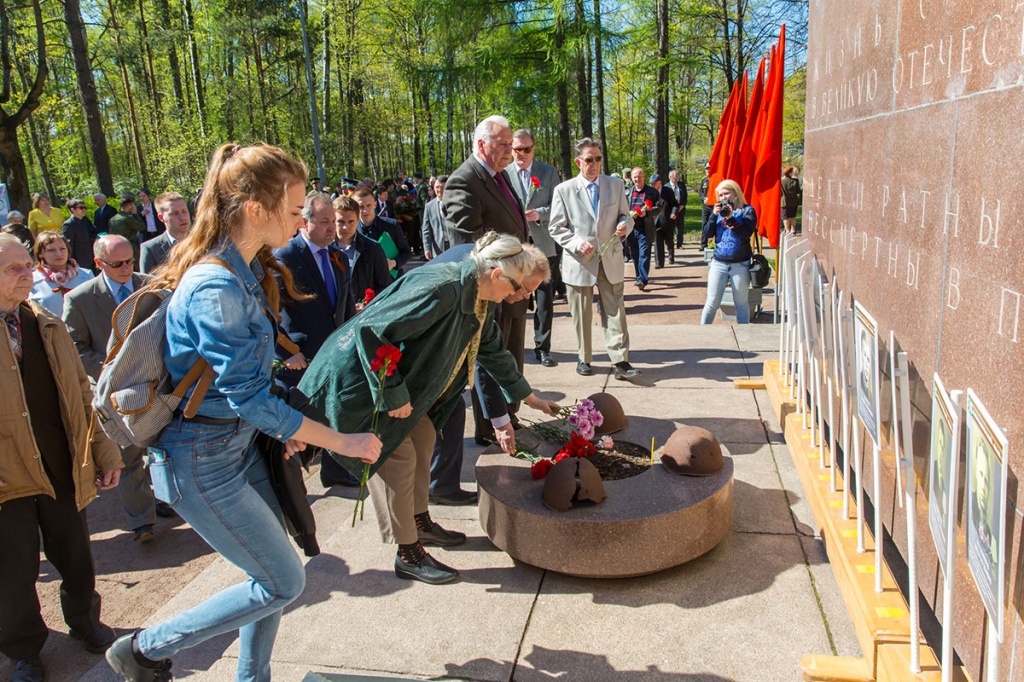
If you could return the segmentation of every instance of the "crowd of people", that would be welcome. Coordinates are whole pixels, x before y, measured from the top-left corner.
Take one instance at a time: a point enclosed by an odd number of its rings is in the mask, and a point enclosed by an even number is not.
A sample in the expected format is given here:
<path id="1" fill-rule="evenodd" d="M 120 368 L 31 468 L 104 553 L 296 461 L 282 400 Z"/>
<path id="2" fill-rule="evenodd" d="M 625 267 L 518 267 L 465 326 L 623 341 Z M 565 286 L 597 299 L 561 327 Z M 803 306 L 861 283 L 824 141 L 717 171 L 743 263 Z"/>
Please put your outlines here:
<path id="1" fill-rule="evenodd" d="M 474 132 L 473 154 L 449 175 L 361 181 L 307 191 L 307 166 L 276 147 L 225 144 L 214 153 L 202 191 L 191 203 L 178 193 L 122 195 L 116 211 L 100 193 L 91 219 L 84 200 L 67 200 L 68 218 L 39 192 L 27 218 L 12 210 L 0 238 L 0 315 L 4 320 L 8 413 L 23 415 L 0 470 L 0 602 L 0 651 L 14 660 L 15 681 L 43 680 L 46 672 L 39 654 L 47 635 L 35 591 L 40 545 L 62 577 L 61 606 L 72 635 L 129 680 L 170 680 L 173 654 L 224 632 L 240 631 L 238 680 L 268 680 L 272 646 L 284 607 L 302 593 L 305 577 L 268 476 L 257 433 L 283 443 L 286 458 L 312 447 L 321 450 L 321 484 L 359 487 L 366 468 L 382 541 L 395 545 L 395 576 L 440 585 L 459 579 L 459 571 L 433 558 L 425 547 L 461 545 L 467 537 L 432 520 L 429 505 L 474 505 L 477 494 L 460 486 L 468 385 L 477 441 L 514 453 L 520 403 L 551 416 L 559 406 L 534 394 L 523 375 L 529 304 L 533 300 L 533 359 L 550 368 L 554 301 L 565 298 L 576 334 L 578 374 L 593 375 L 593 290 L 614 379 L 628 381 L 642 373 L 629 362 L 630 342 L 624 298 L 627 258 L 641 292 L 651 280 L 652 243 L 655 269 L 676 262 L 688 192 L 677 171 L 648 180 L 642 167 L 605 176 L 602 142 L 586 137 L 575 146 L 577 175 L 563 180 L 553 166 L 536 160 L 533 134 L 495 115 L 481 121 Z M 247 579 L 176 617 L 119 638 L 101 619 L 84 508 L 101 490 L 117 488 L 134 542 L 159 542 L 158 517 L 182 517 L 215 550 L 246 573 Z M 119 447 L 106 438 L 92 411 L 92 391 L 104 368 L 115 309 L 138 291 L 174 290 L 166 310 L 164 365 L 175 386 L 203 359 L 214 377 L 194 412 L 178 412 L 151 447 Z M 706 178 L 699 192 L 705 211 L 702 238 L 715 244 L 702 323 L 711 323 L 727 282 L 737 291 L 749 286 L 750 239 L 757 218 L 731 179 L 718 185 L 709 204 Z M 391 357 L 394 364 L 381 371 L 381 357 Z M 737 305 L 738 323 L 750 319 Z"/>

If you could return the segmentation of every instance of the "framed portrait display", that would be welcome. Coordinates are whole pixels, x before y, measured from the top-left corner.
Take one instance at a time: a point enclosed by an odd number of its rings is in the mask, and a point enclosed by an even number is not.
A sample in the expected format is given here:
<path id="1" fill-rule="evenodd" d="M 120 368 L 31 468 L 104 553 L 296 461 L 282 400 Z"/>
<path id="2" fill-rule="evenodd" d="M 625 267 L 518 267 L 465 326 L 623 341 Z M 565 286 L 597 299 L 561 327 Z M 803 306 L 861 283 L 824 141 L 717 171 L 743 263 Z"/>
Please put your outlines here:
<path id="1" fill-rule="evenodd" d="M 972 389 L 968 389 L 965 409 L 967 486 L 966 491 L 966 531 L 968 563 L 987 611 L 997 630 L 999 642 L 1003 641 L 1004 574 L 1006 545 L 1006 533 L 1007 439 L 1001 428 L 997 426 Z"/>
<path id="2" fill-rule="evenodd" d="M 875 320 L 859 303 L 854 301 L 854 345 L 855 377 L 854 381 L 857 399 L 856 412 L 877 449 L 880 445 L 880 415 L 878 349 L 878 329 Z"/>
<path id="3" fill-rule="evenodd" d="M 950 568 L 947 564 L 947 554 L 952 535 L 955 531 L 960 432 L 960 409 L 951 399 L 939 377 L 934 374 L 930 443 L 929 484 L 929 525 L 942 571 L 946 579 L 950 579 Z"/>

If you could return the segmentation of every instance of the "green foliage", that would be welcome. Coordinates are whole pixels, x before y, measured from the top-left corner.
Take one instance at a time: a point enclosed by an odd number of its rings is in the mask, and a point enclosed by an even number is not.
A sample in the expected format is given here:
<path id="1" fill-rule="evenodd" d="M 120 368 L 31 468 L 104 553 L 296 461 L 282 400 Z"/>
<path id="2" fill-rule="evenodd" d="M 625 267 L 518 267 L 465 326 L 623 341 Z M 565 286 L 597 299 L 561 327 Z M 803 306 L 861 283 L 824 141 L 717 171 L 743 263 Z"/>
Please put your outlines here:
<path id="1" fill-rule="evenodd" d="M 601 3 L 601 32 L 597 32 L 594 0 L 454 1 L 317 0 L 308 4 L 308 28 L 317 105 L 322 108 L 325 67 L 329 73 L 326 111 L 319 111 L 323 152 L 329 178 L 394 175 L 399 169 L 447 173 L 466 156 L 475 122 L 492 112 L 507 115 L 513 126 L 533 129 L 540 160 L 558 164 L 560 141 L 583 136 L 582 114 L 594 111 L 594 132 L 597 136 L 595 51 L 599 44 L 603 53 L 606 152 L 614 168 L 652 165 L 656 61 L 655 12 L 652 2 Z M 315 165 L 298 4 L 283 0 L 98 0 L 82 3 L 102 119 L 118 191 L 135 191 L 146 183 L 156 192 L 172 188 L 190 197 L 202 183 L 210 153 L 222 142 L 277 144 Z M 746 20 L 747 42 L 735 47 L 751 62 L 765 52 L 784 10 L 806 7 L 805 0 L 742 0 L 746 19 L 707 0 L 676 0 L 670 6 L 670 144 L 672 163 L 692 183 L 700 179 L 729 87 L 720 60 L 723 26 Z M 19 130 L 32 188 L 44 187 L 42 156 L 57 194 L 90 196 L 98 187 L 61 4 L 44 2 L 50 71 L 42 103 L 33 116 L 38 139 L 33 142 L 28 125 Z M 10 7 L 12 51 L 20 71 L 30 75 L 35 54 L 30 10 Z M 802 153 L 802 69 L 787 81 L 786 152 Z M 569 130 L 559 125 L 558 86 L 568 90 Z M 12 100 L 26 89 L 16 75 Z M 195 30 L 183 24 L 189 6 Z M 138 125 L 132 125 L 128 93 Z"/>

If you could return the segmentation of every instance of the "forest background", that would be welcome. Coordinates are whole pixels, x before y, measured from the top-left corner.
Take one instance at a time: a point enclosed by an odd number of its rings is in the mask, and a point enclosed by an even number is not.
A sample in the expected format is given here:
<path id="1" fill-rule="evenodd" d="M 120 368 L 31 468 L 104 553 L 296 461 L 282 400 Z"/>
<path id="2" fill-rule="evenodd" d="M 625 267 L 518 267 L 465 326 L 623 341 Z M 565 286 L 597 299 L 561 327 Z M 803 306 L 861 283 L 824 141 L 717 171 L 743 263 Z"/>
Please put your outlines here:
<path id="1" fill-rule="evenodd" d="M 145 187 L 157 192 L 172 188 L 190 197 L 201 185 L 212 150 L 225 141 L 278 144 L 309 163 L 311 175 L 333 184 L 341 177 L 389 177 L 401 170 L 429 175 L 450 172 L 470 153 L 473 129 L 481 118 L 497 112 L 534 131 L 538 159 L 552 163 L 566 178 L 572 175 L 572 143 L 583 135 L 605 140 L 605 173 L 636 165 L 664 174 L 675 167 L 691 186 L 698 183 L 718 130 L 718 120 L 733 83 L 765 56 L 784 22 L 788 25 L 783 159 L 799 164 L 803 146 L 807 0 L 401 0 L 299 0 L 0 0 L 0 167 L 12 207 L 27 212 L 32 191 L 44 190 L 52 197 L 90 197 L 97 190 L 111 196 Z"/>

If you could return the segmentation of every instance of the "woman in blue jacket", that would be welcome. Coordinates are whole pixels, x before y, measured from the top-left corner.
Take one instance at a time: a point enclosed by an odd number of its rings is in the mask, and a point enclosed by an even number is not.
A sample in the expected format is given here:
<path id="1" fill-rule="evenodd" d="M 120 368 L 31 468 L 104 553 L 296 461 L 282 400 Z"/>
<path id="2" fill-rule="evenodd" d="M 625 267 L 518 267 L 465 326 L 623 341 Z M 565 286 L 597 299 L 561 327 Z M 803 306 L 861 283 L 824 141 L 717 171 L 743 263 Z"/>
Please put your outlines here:
<path id="1" fill-rule="evenodd" d="M 276 274 L 290 297 L 299 298 L 288 271 L 278 264 L 271 250 L 286 245 L 302 222 L 307 169 L 278 148 L 260 145 L 245 147 L 228 144 L 215 151 L 197 210 L 194 228 L 172 251 L 170 260 L 155 272 L 149 287 L 175 289 L 167 310 L 165 364 L 175 386 L 202 356 L 216 375 L 194 418 L 178 414 L 149 450 L 149 467 L 156 496 L 171 505 L 213 548 L 246 573 L 249 579 L 215 594 L 201 604 L 166 621 L 118 639 L 106 654 L 111 666 L 129 680 L 171 680 L 170 656 L 222 633 L 238 631 L 240 644 L 236 680 L 251 682 L 269 681 L 272 649 L 284 607 L 303 592 L 305 570 L 285 530 L 280 509 L 255 439 L 257 429 L 284 443 L 288 456 L 311 444 L 367 462 L 376 462 L 382 448 L 378 437 L 367 433 L 342 433 L 311 420 L 269 392 L 280 297 Z"/>
<path id="2" fill-rule="evenodd" d="M 709 267 L 707 299 L 701 315 L 701 324 L 711 324 L 720 306 L 727 283 L 731 281 L 737 324 L 748 324 L 750 317 L 749 307 L 750 265 L 752 254 L 750 241 L 757 227 L 757 218 L 754 209 L 746 203 L 741 187 L 734 180 L 723 180 L 716 188 L 717 201 L 703 228 L 703 239 L 714 238 L 715 244 L 713 259 Z"/>

